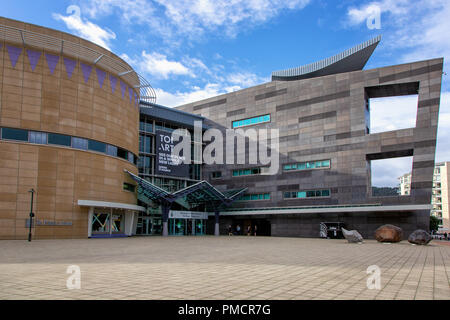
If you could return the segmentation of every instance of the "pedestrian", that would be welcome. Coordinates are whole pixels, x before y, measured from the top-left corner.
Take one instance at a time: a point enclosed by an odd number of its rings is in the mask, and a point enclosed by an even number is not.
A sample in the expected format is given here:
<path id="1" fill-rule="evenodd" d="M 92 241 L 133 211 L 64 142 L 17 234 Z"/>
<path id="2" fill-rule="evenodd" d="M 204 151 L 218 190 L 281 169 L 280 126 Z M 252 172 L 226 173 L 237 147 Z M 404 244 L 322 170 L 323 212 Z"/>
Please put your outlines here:
<path id="1" fill-rule="evenodd" d="M 257 234 L 257 225 L 255 225 L 254 228 L 254 236 L 258 235 Z"/>
<path id="2" fill-rule="evenodd" d="M 239 223 L 236 228 L 236 232 L 238 236 L 239 235 L 241 230 Z"/>
<path id="3" fill-rule="evenodd" d="M 247 236 L 250 236 L 251 234 L 251 225 L 248 225 L 247 230 Z"/>
<path id="4" fill-rule="evenodd" d="M 444 234 L 445 240 L 448 240 L 448 234 L 445 232 Z"/>
<path id="5" fill-rule="evenodd" d="M 232 227 L 230 224 L 228 227 L 228 232 L 229 236 L 232 236 L 233 235 L 232 231 Z"/>

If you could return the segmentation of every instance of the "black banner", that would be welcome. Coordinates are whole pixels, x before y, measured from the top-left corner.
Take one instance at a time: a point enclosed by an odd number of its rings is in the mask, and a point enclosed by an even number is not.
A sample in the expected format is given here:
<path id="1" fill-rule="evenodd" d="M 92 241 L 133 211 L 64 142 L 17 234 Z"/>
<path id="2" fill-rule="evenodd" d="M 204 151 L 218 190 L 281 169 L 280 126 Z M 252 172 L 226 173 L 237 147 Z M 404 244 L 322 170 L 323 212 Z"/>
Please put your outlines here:
<path id="1" fill-rule="evenodd" d="M 183 158 L 183 154 L 179 157 L 171 154 L 174 147 L 178 142 L 173 142 L 172 133 L 160 130 L 156 130 L 156 154 L 157 152 L 155 170 L 157 175 L 164 175 L 189 178 L 189 165 L 182 163 Z"/>

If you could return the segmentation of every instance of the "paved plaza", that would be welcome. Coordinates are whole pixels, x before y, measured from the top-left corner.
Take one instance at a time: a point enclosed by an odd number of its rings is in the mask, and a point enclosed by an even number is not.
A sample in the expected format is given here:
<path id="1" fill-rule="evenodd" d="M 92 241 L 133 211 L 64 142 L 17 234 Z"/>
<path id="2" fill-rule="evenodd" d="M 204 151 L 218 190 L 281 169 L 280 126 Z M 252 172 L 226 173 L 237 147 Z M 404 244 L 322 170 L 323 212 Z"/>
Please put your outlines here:
<path id="1" fill-rule="evenodd" d="M 370 240 L 362 244 L 350 244 L 343 240 L 261 237 L 204 237 L 139 237 L 115 239 L 48 240 L 24 241 L 0 241 L 0 299 L 260 299 L 450 299 L 450 246 L 434 241 L 428 246 L 414 246 L 405 241 L 397 244 L 383 244 Z M 370 265 L 378 265 L 381 271 L 381 289 L 367 289 L 367 269 Z M 69 265 L 78 265 L 81 271 L 81 289 L 67 289 L 66 282 L 70 275 L 66 273 Z"/>

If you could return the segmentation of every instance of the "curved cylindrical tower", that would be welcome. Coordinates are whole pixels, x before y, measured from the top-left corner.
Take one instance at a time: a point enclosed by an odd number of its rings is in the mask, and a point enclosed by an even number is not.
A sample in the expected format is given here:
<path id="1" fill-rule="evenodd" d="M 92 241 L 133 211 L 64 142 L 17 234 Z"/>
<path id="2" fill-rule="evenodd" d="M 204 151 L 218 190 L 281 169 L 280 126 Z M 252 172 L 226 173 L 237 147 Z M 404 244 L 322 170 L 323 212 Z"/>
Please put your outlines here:
<path id="1" fill-rule="evenodd" d="M 81 238 L 91 236 L 131 235 L 135 221 L 136 212 L 143 209 L 138 207 L 133 182 L 123 170 L 137 173 L 139 106 L 140 91 L 150 88 L 126 62 L 107 50 L 83 39 L 61 32 L 0 17 L 0 178 L 0 239 L 25 239 L 28 235 L 28 222 L 31 205 L 31 189 L 35 190 L 33 210 L 36 216 L 33 231 L 35 238 Z"/>

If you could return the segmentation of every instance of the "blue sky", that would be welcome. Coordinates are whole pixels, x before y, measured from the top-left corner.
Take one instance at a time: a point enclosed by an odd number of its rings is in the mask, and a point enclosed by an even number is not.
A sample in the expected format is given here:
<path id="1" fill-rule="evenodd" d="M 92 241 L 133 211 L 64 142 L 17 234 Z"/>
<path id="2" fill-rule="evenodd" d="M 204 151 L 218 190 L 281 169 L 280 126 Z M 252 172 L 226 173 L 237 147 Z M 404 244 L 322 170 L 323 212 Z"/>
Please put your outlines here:
<path id="1" fill-rule="evenodd" d="M 270 81 L 271 71 L 299 66 L 328 57 L 380 34 L 384 37 L 365 69 L 439 57 L 445 57 L 445 71 L 450 74 L 448 60 L 450 56 L 450 1 L 440 0 L 407 1 L 401 0 L 360 1 L 284 0 L 108 0 L 38 0 L 34 1 L 24 0 L 7 1 L 0 0 L 2 16 L 61 30 L 81 36 L 107 48 L 125 59 L 149 81 L 157 92 L 157 102 L 171 107 Z M 442 93 L 437 156 L 436 161 L 450 160 L 450 83 L 448 75 L 443 75 Z M 392 124 L 397 119 L 404 121 L 406 117 L 414 120 L 415 116 L 405 106 L 415 101 L 406 99 L 385 100 L 374 104 L 379 110 L 380 117 L 374 117 L 374 123 L 381 128 Z M 365 22 L 375 6 L 380 9 L 380 29 L 369 29 Z M 393 175 L 385 168 L 378 178 L 380 183 Z M 406 163 L 399 161 L 397 167 L 402 167 Z M 389 111 L 393 117 L 386 116 Z"/>

